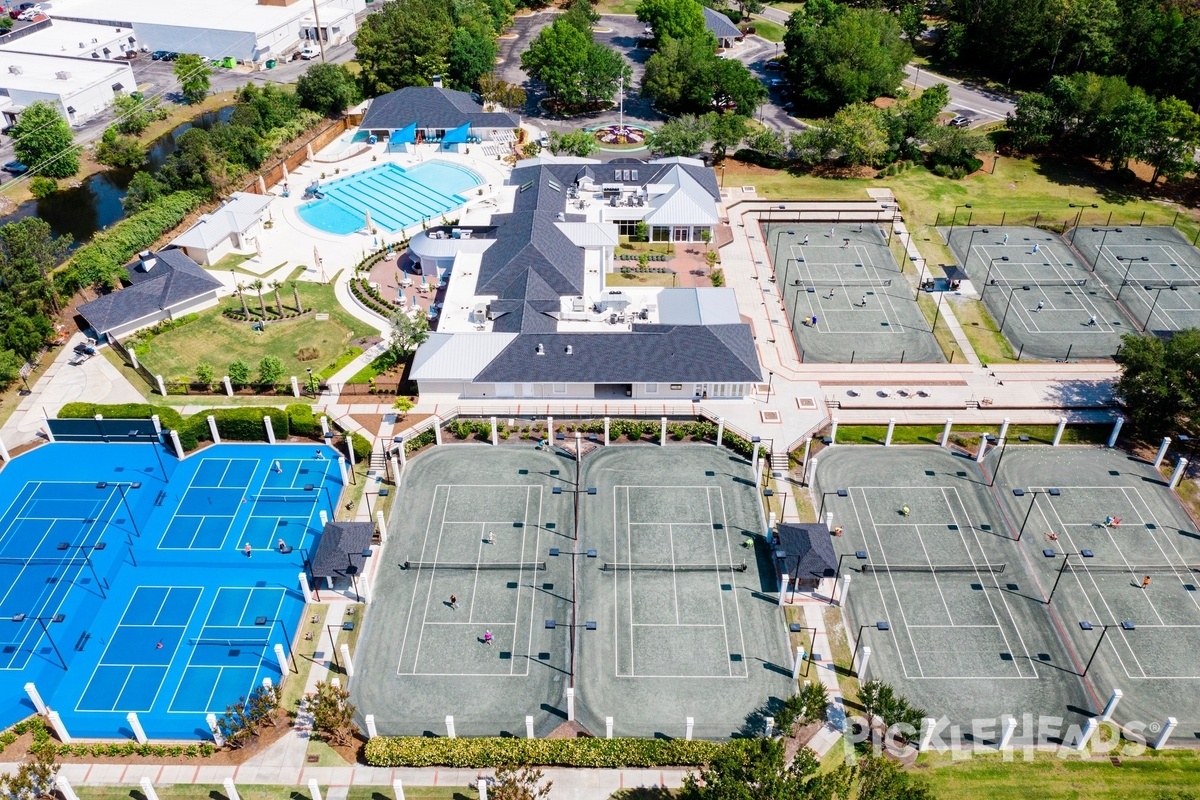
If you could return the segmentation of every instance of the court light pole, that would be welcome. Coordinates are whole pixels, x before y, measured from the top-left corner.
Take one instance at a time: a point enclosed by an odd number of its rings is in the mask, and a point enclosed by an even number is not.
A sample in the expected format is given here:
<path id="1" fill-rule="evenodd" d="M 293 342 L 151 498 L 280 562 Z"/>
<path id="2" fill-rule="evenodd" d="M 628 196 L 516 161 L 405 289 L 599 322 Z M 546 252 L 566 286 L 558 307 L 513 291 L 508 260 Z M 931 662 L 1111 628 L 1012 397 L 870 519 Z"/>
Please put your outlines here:
<path id="1" fill-rule="evenodd" d="M 972 209 L 972 203 L 966 203 L 956 206 L 954 209 L 951 222 L 950 229 L 947 235 L 947 244 L 949 247 L 955 224 L 958 210 L 962 208 Z"/>
<path id="2" fill-rule="evenodd" d="M 57 656 L 64 671 L 68 670 L 66 662 L 53 639 L 46 624 L 47 621 L 51 623 L 61 623 L 65 621 L 66 615 L 61 612 L 50 617 L 34 616 L 31 617 L 25 613 L 19 613 L 11 616 L 10 621 L 14 623 L 22 623 L 27 619 L 32 619 L 38 623 L 49 641 L 56 656 Z"/>
<path id="3" fill-rule="evenodd" d="M 1164 286 L 1143 285 L 1145 290 L 1155 292 L 1155 296 L 1145 320 L 1142 326 L 1142 332 L 1145 333 L 1163 290 L 1176 291 L 1176 288 L 1172 283 Z"/>
<path id="4" fill-rule="evenodd" d="M 1006 451 L 1007 443 L 1007 437 L 999 442 L 1000 452 L 995 469 L 992 474 L 991 480 L 988 485 L 990 487 L 994 486 L 996 478 L 998 474 Z"/>
<path id="5" fill-rule="evenodd" d="M 984 294 L 986 290 L 992 269 L 997 261 L 1009 262 L 1009 256 L 1006 255 L 990 259 L 989 264 L 982 287 L 980 291 L 980 301 L 982 302 Z"/>
<path id="6" fill-rule="evenodd" d="M 346 555 L 348 563 L 345 573 L 351 577 L 352 585 L 359 603 L 364 599 L 358 589 L 355 576 L 360 573 L 360 568 L 352 562 L 352 553 L 347 552 Z M 364 559 L 372 557 L 373 553 L 369 547 L 361 551 L 360 556 Z"/>
<path id="7" fill-rule="evenodd" d="M 129 431 L 127 435 L 130 440 L 137 441 L 149 441 L 153 443 L 153 448 L 161 471 L 163 475 L 164 483 L 166 480 L 166 474 L 159 450 L 163 443 L 161 438 L 162 434 L 158 432 L 148 439 L 143 438 L 141 434 L 138 430 L 134 429 Z"/>
<path id="8" fill-rule="evenodd" d="M 973 239 L 976 234 L 982 232 L 986 234 L 991 231 L 987 228 L 978 228 L 980 229 L 973 230 L 969 239 L 968 246 L 964 259 L 963 266 L 964 270 L 966 270 L 970 259 L 972 246 L 973 246 Z"/>
<path id="9" fill-rule="evenodd" d="M 1008 300 L 1006 304 L 1005 311 L 1000 322 L 999 331 L 1002 333 L 1007 316 L 1010 309 L 1015 291 L 1020 290 L 1029 291 L 1031 287 L 1028 285 L 1023 285 L 1010 288 Z"/>
<path id="10" fill-rule="evenodd" d="M 1082 549 L 1079 553 L 1069 552 L 1061 553 L 1064 557 L 1062 562 L 1058 570 L 1055 581 L 1049 594 L 1045 602 L 1046 606 L 1050 604 L 1071 556 L 1077 555 L 1083 558 L 1092 558 L 1095 554 L 1089 549 Z M 1053 558 L 1060 554 L 1049 548 L 1043 550 L 1044 557 L 1049 558 Z"/>
<path id="11" fill-rule="evenodd" d="M 848 489 L 838 489 L 832 492 L 822 492 L 822 497 L 821 506 L 818 514 L 818 518 L 823 519 L 824 515 L 825 500 L 828 495 L 835 494 L 840 498 L 844 498 L 848 497 Z"/>
<path id="12" fill-rule="evenodd" d="M 1074 237 L 1080 223 L 1082 214 L 1085 209 L 1089 207 L 1094 209 L 1098 209 L 1098 204 L 1083 204 L 1069 203 L 1070 208 L 1079 208 L 1073 227 L 1072 225 L 1071 243 L 1074 244 Z"/>
<path id="13" fill-rule="evenodd" d="M 1149 262 L 1149 256 L 1133 257 L 1125 257 L 1117 255 L 1118 262 L 1123 261 L 1127 261 L 1127 267 L 1115 298 L 1118 302 L 1124 287 L 1128 282 L 1130 273 L 1133 265 L 1138 262 Z"/>
<path id="14" fill-rule="evenodd" d="M 1136 630 L 1136 625 L 1131 621 L 1125 621 L 1118 624 L 1106 624 L 1102 626 L 1102 633 L 1080 677 L 1085 677 L 1103 642 L 1108 629 L 1119 627 L 1124 631 L 1132 631 Z M 1089 621 L 1084 620 L 1079 622 L 1080 629 L 1084 631 L 1089 631 L 1093 630 L 1095 626 Z"/>
<path id="15" fill-rule="evenodd" d="M 1038 496 L 1042 494 L 1046 494 L 1054 497 L 1061 496 L 1061 491 L 1057 488 L 1049 488 L 1045 489 L 1012 489 L 1013 496 L 1022 497 L 1028 494 L 1032 495 L 1031 501 L 1015 541 L 1020 541 L 1027 523 L 1036 504 Z"/>
<path id="16" fill-rule="evenodd" d="M 121 497 L 135 534 L 141 539 L 141 534 L 137 527 L 136 521 L 130 507 L 124 490 L 125 484 L 115 481 L 115 485 Z M 135 481 L 128 484 L 128 489 L 140 489 L 143 484 L 139 481 Z M 96 484 L 96 489 L 105 489 L 108 485 L 108 481 L 101 481 Z"/>
<path id="17" fill-rule="evenodd" d="M 851 555 L 861 561 L 865 561 L 868 557 L 868 553 L 863 550 L 858 550 L 853 553 L 845 553 L 839 555 L 837 569 L 834 576 L 834 586 L 830 593 L 829 605 L 832 605 L 835 600 L 837 585 L 842 567 L 842 563 L 843 559 Z"/>
<path id="18" fill-rule="evenodd" d="M 890 630 L 889 622 L 885 621 L 878 621 L 872 624 L 868 624 L 860 625 L 859 628 L 855 646 L 849 666 L 850 670 L 857 676 L 857 671 L 854 666 L 858 650 L 861 644 L 863 631 L 867 628 L 872 627 L 881 632 L 886 632 Z"/>
<path id="19" fill-rule="evenodd" d="M 299 672 L 295 657 L 294 649 L 292 641 L 288 633 L 283 619 L 277 618 L 269 618 L 265 616 L 255 617 L 254 626 L 265 626 L 269 623 L 279 623 L 282 632 L 284 636 L 285 643 L 292 666 L 292 671 L 298 675 Z"/>
<path id="20" fill-rule="evenodd" d="M 73 544 L 69 542 L 59 542 L 56 549 L 59 551 L 66 551 L 72 549 L 78 549 L 82 551 L 84 560 L 91 573 L 96 584 L 100 591 L 101 598 L 106 600 L 105 585 L 100 579 L 95 569 L 90 557 L 90 552 L 95 551 L 104 551 L 107 547 L 107 543 L 102 541 L 94 544 Z"/>

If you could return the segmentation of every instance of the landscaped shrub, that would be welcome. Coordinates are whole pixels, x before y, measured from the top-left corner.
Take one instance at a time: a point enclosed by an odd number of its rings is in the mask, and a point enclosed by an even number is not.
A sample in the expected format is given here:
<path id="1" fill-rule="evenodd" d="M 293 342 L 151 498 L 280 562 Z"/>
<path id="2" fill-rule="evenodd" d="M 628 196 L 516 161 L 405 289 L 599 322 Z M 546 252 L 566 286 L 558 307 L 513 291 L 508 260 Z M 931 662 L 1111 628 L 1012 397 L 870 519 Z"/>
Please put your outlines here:
<path id="1" fill-rule="evenodd" d="M 353 436 L 353 449 L 356 462 L 361 462 L 369 459 L 372 451 L 372 440 L 355 432 Z M 344 434 L 338 445 L 338 451 L 344 455 L 346 451 L 345 440 Z"/>
<path id="2" fill-rule="evenodd" d="M 413 437 L 405 439 L 404 443 L 405 453 L 410 454 L 436 442 L 436 435 L 433 429 L 431 428 Z"/>
<path id="3" fill-rule="evenodd" d="M 694 766 L 708 763 L 726 746 L 719 743 L 698 740 L 621 738 L 615 739 L 587 738 L 561 739 L 486 738 L 374 737 L 366 744 L 366 763 L 378 767 L 411 767 L 442 766 L 468 768 L 527 765 L 600 768 L 675 766 Z"/>
<path id="4" fill-rule="evenodd" d="M 321 428 L 318 420 L 313 412 L 312 406 L 300 403 L 287 405 L 285 409 L 289 422 L 289 430 L 291 435 L 319 439 L 321 435 Z"/>

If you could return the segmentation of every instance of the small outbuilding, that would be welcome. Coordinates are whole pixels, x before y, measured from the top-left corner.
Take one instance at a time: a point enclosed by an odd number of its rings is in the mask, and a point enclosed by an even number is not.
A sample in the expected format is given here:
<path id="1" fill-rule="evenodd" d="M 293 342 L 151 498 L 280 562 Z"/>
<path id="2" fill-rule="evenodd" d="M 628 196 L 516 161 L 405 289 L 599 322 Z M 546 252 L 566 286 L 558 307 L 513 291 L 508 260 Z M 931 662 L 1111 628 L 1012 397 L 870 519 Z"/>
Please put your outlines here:
<path id="1" fill-rule="evenodd" d="M 778 579 L 782 583 L 785 575 L 787 580 L 783 589 L 789 595 L 788 599 L 797 592 L 825 593 L 832 591 L 837 568 L 838 559 L 831 541 L 829 528 L 823 523 L 780 523 L 776 529 L 775 559 Z"/>
<path id="2" fill-rule="evenodd" d="M 366 595 L 364 571 L 374 534 L 374 524 L 368 521 L 358 522 L 330 521 L 324 527 L 321 538 L 311 561 L 311 570 L 314 581 L 323 578 L 330 590 L 338 588 L 338 579 L 347 581 L 344 585 L 353 587 L 360 600 Z"/>

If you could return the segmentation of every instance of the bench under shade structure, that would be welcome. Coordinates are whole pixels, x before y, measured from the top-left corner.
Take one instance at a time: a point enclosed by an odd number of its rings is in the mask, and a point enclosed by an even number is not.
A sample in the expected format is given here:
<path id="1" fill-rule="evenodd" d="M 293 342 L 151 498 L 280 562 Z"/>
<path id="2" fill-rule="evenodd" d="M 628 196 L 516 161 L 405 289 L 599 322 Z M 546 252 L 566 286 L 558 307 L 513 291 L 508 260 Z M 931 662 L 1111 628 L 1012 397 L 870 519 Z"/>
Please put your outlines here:
<path id="1" fill-rule="evenodd" d="M 774 558 L 778 580 L 783 581 L 783 575 L 787 575 L 787 585 L 782 587 L 789 596 L 796 592 L 822 592 L 827 594 L 832 591 L 837 569 L 838 558 L 830 538 L 830 531 L 825 523 L 781 523 L 777 525 Z"/>

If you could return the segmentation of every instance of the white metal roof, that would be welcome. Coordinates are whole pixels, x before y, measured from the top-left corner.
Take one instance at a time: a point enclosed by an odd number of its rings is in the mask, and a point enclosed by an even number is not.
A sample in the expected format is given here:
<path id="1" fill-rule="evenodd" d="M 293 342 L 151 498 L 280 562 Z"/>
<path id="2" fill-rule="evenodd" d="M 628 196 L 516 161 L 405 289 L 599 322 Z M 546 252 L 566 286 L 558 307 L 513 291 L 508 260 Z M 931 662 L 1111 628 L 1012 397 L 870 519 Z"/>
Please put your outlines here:
<path id="1" fill-rule="evenodd" d="M 119 56 L 131 48 L 129 38 L 135 34 L 131 27 L 91 24 L 58 19 L 54 19 L 49 27 L 0 46 L 0 50 L 52 55 L 90 57 L 94 51 L 104 58 L 103 48 L 108 47 L 113 58 Z"/>
<path id="2" fill-rule="evenodd" d="M 116 21 L 135 24 L 153 24 L 210 30 L 214 29 L 261 33 L 268 32 L 291 20 L 313 14 L 312 2 L 296 3 L 290 6 L 259 5 L 255 0 L 170 0 L 166 2 L 148 2 L 144 0 L 55 0 L 50 13 L 56 17 Z M 331 24 L 344 16 L 343 9 L 352 12 L 365 6 L 364 0 L 323 0 L 317 5 L 323 25 Z"/>
<path id="3" fill-rule="evenodd" d="M 741 322 L 734 290 L 727 287 L 699 287 L 697 288 L 664 288 L 657 294 L 658 319 L 661 324 L 692 325 L 716 325 L 737 324 Z"/>
<path id="4" fill-rule="evenodd" d="M 718 220 L 716 205 L 711 195 L 681 167 L 676 166 L 659 179 L 657 186 L 671 185 L 666 194 L 650 197 L 651 210 L 645 217 L 646 223 L 654 225 L 715 225 Z"/>
<path id="5" fill-rule="evenodd" d="M 133 75 L 128 62 L 97 59 L 19 53 L 5 50 L 0 52 L 0 87 L 12 91 L 26 91 L 66 96 L 93 84 L 106 80 L 122 84 L 125 91 L 131 91 L 136 87 Z"/>
<path id="6" fill-rule="evenodd" d="M 202 217 L 197 223 L 171 242 L 175 247 L 195 247 L 209 249 L 222 241 L 233 233 L 242 233 L 261 219 L 262 213 L 272 202 L 273 196 L 238 192 L 232 195 L 229 201 L 215 211 Z"/>
<path id="7" fill-rule="evenodd" d="M 516 333 L 475 333 L 462 332 L 453 334 L 434 333 L 419 347 L 414 357 L 411 375 L 412 380 L 471 380 L 517 337 Z"/>

